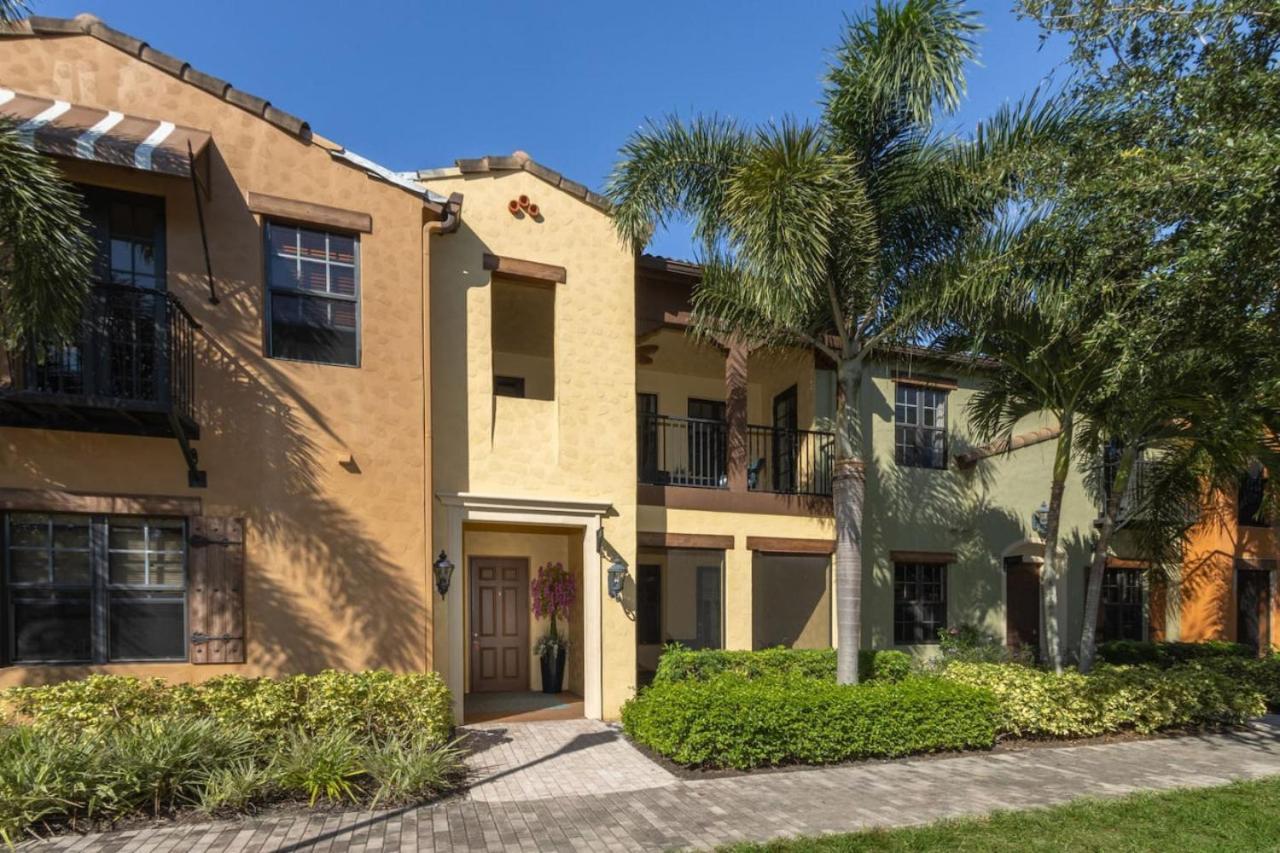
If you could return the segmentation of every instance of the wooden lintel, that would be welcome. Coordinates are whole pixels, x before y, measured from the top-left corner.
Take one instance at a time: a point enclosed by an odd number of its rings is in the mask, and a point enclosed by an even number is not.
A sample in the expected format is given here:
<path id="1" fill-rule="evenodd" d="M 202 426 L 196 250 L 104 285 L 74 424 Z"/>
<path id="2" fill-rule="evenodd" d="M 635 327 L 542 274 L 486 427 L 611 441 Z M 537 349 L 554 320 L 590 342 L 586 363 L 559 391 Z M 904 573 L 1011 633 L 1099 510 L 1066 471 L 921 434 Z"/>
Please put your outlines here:
<path id="1" fill-rule="evenodd" d="M 734 549 L 734 537 L 730 535 L 688 534 L 665 532 L 638 532 L 636 545 L 640 548 L 669 548 L 729 550 Z"/>
<path id="2" fill-rule="evenodd" d="M 370 214 L 308 202 L 252 192 L 248 192 L 246 199 L 249 210 L 260 215 L 289 220 L 295 222 L 329 227 L 344 231 L 371 233 L 373 229 L 373 222 Z"/>
<path id="3" fill-rule="evenodd" d="M 923 374 L 895 369 L 891 371 L 891 378 L 895 383 L 949 391 L 958 389 L 958 382 L 950 377 L 928 374 Z"/>
<path id="4" fill-rule="evenodd" d="M 835 552 L 836 543 L 834 539 L 772 537 L 747 536 L 746 541 L 747 549 L 753 551 L 794 554 L 831 554 Z"/>
<path id="5" fill-rule="evenodd" d="M 567 272 L 565 267 L 485 253 L 483 257 L 483 268 L 502 276 L 518 280 L 537 283 L 566 283 Z"/>
<path id="6" fill-rule="evenodd" d="M 916 551 L 907 550 L 894 550 L 890 552 L 890 561 L 908 563 L 954 563 L 956 558 L 954 552 Z"/>
<path id="7" fill-rule="evenodd" d="M 50 489 L 32 489 L 2 488 L 0 492 L 0 510 L 11 511 L 88 513 L 93 514 L 193 516 L 202 515 L 202 498 L 171 496 L 102 494 L 85 493 Z"/>

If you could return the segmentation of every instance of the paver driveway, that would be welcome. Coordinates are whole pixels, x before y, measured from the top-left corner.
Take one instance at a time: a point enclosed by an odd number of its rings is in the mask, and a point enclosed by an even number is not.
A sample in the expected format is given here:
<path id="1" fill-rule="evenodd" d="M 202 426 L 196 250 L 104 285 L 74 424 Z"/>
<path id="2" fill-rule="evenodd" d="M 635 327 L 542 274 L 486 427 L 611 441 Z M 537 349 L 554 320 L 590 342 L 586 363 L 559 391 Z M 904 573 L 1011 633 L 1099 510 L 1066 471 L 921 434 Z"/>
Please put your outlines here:
<path id="1" fill-rule="evenodd" d="M 898 761 L 691 781 L 680 780 L 642 756 L 611 726 L 584 721 L 475 726 L 476 751 L 470 760 L 476 779 L 469 795 L 418 809 L 346 813 L 329 816 L 284 816 L 63 838 L 25 846 L 33 850 L 81 850 L 202 853 L 206 851 L 397 850 L 629 850 L 707 847 L 731 841 L 909 824 L 993 810 L 1055 804 L 1085 793 L 1100 796 L 1179 786 L 1207 786 L 1280 773 L 1280 718 L 1271 717 L 1235 733 Z"/>

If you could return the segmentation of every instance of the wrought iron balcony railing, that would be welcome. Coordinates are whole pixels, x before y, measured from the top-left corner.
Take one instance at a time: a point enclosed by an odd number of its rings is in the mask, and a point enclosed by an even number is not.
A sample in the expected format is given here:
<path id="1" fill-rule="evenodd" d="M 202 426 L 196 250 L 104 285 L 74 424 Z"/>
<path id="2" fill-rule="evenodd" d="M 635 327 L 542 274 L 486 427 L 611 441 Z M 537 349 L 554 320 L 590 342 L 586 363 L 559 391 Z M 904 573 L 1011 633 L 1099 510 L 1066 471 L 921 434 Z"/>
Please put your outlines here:
<path id="1" fill-rule="evenodd" d="M 9 353 L 9 383 L 0 387 L 0 424 L 144 435 L 169 435 L 180 431 L 183 439 L 197 438 L 195 382 L 195 333 L 200 327 L 177 298 L 162 290 L 112 284 L 92 286 L 87 296 L 81 326 L 73 340 L 66 345 L 41 348 L 31 344 Z"/>
<path id="2" fill-rule="evenodd" d="M 834 434 L 830 432 L 786 429 L 764 426 L 748 426 L 748 488 L 755 491 L 816 496 L 830 496 L 832 488 L 832 463 L 834 451 Z"/>

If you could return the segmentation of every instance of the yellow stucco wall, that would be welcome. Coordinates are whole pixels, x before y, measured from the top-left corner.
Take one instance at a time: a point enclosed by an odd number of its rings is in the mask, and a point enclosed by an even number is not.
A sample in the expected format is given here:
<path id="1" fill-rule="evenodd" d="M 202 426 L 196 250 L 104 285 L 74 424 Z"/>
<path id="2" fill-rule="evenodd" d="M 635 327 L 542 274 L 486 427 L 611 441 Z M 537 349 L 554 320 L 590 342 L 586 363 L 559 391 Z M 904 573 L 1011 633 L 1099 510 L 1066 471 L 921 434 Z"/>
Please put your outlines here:
<path id="1" fill-rule="evenodd" d="M 206 514 L 246 517 L 247 665 L 231 667 L 161 664 L 106 667 L 112 671 L 194 680 L 227 672 L 280 673 L 329 667 L 421 670 L 430 667 L 430 616 L 424 483 L 431 477 L 426 456 L 423 336 L 422 202 L 414 195 L 373 179 L 238 108 L 86 35 L 52 38 L 6 38 L 0 41 L 0 82 L 16 90 L 212 130 L 211 195 L 205 208 L 211 256 L 221 302 L 210 305 L 191 183 L 108 166 L 68 162 L 67 174 L 76 181 L 162 196 L 166 206 L 168 286 L 204 326 L 196 356 L 200 465 L 209 472 L 207 490 L 188 489 L 184 465 L 175 440 L 0 428 L 0 487 L 200 497 Z M 273 360 L 263 357 L 263 262 L 261 220 L 245 207 L 248 190 L 369 213 L 374 232 L 361 236 L 362 364 L 358 369 Z M 86 669 L 13 667 L 0 672 L 0 685 L 78 675 Z"/>
<path id="2" fill-rule="evenodd" d="M 470 493 L 610 502 L 612 508 L 603 520 L 602 552 L 635 564 L 635 496 L 634 257 L 617 239 L 607 215 L 524 171 L 447 177 L 426 182 L 436 193 L 462 192 L 466 198 L 460 231 L 432 239 L 433 484 L 437 494 Z M 493 397 L 492 274 L 482 268 L 485 253 L 565 267 L 567 281 L 554 287 L 554 398 L 545 400 Z M 623 606 L 609 599 L 601 582 L 602 712 L 611 719 L 633 691 L 635 675 L 634 624 Z M 514 217 L 507 211 L 508 200 L 525 193 L 542 209 L 540 219 Z M 438 622 L 435 637 L 437 657 L 446 657 L 448 614 Z M 438 513 L 434 537 L 442 541 L 447 534 L 444 516 Z"/>

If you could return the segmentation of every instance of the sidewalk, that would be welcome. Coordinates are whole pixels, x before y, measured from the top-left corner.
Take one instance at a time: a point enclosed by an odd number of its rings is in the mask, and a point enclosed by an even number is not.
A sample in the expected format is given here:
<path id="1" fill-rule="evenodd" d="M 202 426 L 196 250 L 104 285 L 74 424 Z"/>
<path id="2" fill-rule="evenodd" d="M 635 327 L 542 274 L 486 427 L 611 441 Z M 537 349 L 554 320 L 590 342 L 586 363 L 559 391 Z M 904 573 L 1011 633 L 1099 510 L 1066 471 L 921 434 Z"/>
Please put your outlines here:
<path id="1" fill-rule="evenodd" d="M 645 758 L 612 727 L 589 721 L 500 724 L 473 727 L 478 749 L 469 761 L 476 775 L 470 794 L 424 808 L 321 816 L 282 816 L 60 838 L 22 846 L 24 850 L 72 850 L 203 853 L 208 850 L 253 853 L 258 851 L 641 850 L 712 847 L 728 842 L 904 825 L 995 810 L 1051 805 L 1083 795 L 1112 796 L 1143 790 L 1207 786 L 1280 773 L 1280 717 L 1267 717 L 1241 732 L 1105 744 L 1038 748 L 933 759 L 925 758 L 691 781 L 682 780 Z"/>

